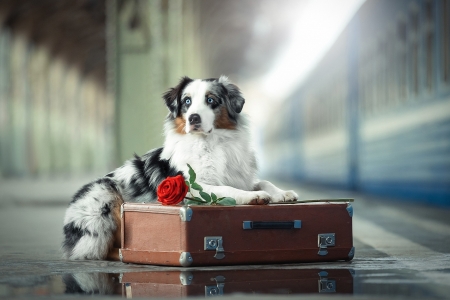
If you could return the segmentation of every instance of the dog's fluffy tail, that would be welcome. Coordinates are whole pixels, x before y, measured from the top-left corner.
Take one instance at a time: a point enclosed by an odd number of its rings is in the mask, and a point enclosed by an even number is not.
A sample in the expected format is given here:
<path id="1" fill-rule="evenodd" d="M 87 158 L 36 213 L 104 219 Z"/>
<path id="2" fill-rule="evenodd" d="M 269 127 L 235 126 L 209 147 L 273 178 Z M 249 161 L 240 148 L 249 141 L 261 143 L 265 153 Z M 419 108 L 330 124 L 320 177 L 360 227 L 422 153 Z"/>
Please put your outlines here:
<path id="1" fill-rule="evenodd" d="M 118 227 L 120 220 L 120 206 L 123 201 L 121 197 L 116 183 L 110 178 L 105 177 L 84 186 L 76 193 L 66 212 L 64 223 L 64 240 L 62 246 L 63 256 L 68 259 L 105 259 L 114 241 L 114 233 Z"/>

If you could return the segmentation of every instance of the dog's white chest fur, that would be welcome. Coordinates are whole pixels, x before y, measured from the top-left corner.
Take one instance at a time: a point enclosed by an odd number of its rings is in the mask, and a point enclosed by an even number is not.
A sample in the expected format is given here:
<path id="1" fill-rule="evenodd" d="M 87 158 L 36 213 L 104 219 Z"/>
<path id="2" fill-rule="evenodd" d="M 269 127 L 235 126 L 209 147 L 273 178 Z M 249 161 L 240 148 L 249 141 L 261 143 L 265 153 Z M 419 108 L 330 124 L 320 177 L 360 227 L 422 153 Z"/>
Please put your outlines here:
<path id="1" fill-rule="evenodd" d="M 256 176 L 256 164 L 253 150 L 250 145 L 250 141 L 242 139 L 249 136 L 241 134 L 240 129 L 236 130 L 216 130 L 212 133 L 208 135 L 194 134 L 188 134 L 182 135 L 172 132 L 168 133 L 167 138 L 161 158 L 169 160 L 172 166 L 182 171 L 188 179 L 188 163 L 196 171 L 198 182 L 203 182 L 211 185 L 228 186 L 248 191 L 253 189 Z"/>

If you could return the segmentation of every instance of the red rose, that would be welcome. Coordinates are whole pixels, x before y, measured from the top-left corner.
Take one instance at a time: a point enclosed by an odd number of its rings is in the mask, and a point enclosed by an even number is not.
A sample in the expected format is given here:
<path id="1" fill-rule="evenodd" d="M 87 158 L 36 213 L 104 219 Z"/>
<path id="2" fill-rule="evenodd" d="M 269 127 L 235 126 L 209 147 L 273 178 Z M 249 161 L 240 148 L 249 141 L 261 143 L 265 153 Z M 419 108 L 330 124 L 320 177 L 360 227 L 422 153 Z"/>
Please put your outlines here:
<path id="1" fill-rule="evenodd" d="M 180 175 L 173 177 L 168 177 L 160 183 L 157 189 L 157 195 L 158 201 L 165 205 L 175 205 L 181 202 L 185 197 L 188 191 L 188 186 L 186 185 L 184 177 Z"/>

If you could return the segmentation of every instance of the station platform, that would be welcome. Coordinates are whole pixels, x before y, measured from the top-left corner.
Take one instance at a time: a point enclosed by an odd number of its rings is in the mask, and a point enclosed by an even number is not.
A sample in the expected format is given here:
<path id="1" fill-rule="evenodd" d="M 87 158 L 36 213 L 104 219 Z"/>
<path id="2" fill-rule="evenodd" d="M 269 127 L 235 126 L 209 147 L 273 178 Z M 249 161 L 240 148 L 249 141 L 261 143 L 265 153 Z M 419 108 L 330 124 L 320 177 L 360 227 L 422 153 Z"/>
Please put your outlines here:
<path id="1" fill-rule="evenodd" d="M 148 274 L 161 274 L 160 278 L 168 274 L 190 272 L 194 277 L 198 274 L 230 274 L 234 272 L 246 272 L 249 281 L 262 283 L 266 287 L 230 291 L 225 275 L 222 289 L 225 299 L 273 299 L 285 298 L 324 299 L 333 294 L 333 299 L 446 299 L 450 297 L 450 209 L 413 204 L 395 199 L 388 199 L 347 191 L 308 185 L 276 182 L 282 188 L 295 189 L 302 199 L 354 198 L 353 232 L 356 251 L 353 261 L 347 262 L 265 265 L 189 268 L 180 268 L 136 265 L 107 261 L 66 261 L 61 258 L 60 246 L 62 239 L 62 226 L 64 213 L 72 195 L 79 186 L 80 181 L 50 183 L 25 181 L 1 181 L 0 186 L 0 297 L 7 298 L 21 297 L 26 299 L 35 297 L 65 299 L 76 299 L 88 296 L 101 299 L 138 297 L 142 294 L 132 294 L 121 281 L 124 275 L 140 272 Z M 319 277 L 312 280 L 314 286 L 309 290 L 300 289 L 301 282 L 284 285 L 283 281 L 264 277 L 268 274 L 289 274 L 314 274 Z M 326 274 L 348 273 L 343 281 L 335 280 Z M 335 289 L 324 290 L 320 285 L 331 282 Z M 193 294 L 193 299 L 206 297 L 203 289 L 200 294 Z M 169 294 L 176 297 L 185 295 L 181 289 L 178 294 Z M 162 283 L 160 291 L 169 286 Z"/>

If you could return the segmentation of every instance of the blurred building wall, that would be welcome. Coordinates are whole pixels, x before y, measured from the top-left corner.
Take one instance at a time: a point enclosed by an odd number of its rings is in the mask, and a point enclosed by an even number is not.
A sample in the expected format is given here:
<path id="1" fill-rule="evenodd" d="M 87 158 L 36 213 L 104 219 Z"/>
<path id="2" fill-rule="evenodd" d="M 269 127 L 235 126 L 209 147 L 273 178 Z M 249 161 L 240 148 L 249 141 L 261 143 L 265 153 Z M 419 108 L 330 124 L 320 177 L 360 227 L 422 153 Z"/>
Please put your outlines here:
<path id="1" fill-rule="evenodd" d="M 0 31 L 0 167 L 2 176 L 39 176 L 76 174 L 104 169 L 110 164 L 111 158 L 110 146 L 114 136 L 111 127 L 113 122 L 114 104 L 112 97 L 106 93 L 105 88 L 94 79 L 84 75 L 77 69 L 59 58 L 55 58 L 47 47 L 33 44 L 26 36 L 3 27 Z"/>
<path id="2" fill-rule="evenodd" d="M 141 1 L 126 1 L 116 7 L 110 7 L 109 13 L 116 13 L 116 42 L 116 109 L 118 162 L 128 159 L 135 153 L 140 155 L 155 147 L 161 147 L 163 143 L 163 123 L 168 111 L 162 99 L 162 95 L 168 88 L 176 85 L 182 76 L 187 75 L 195 78 L 201 76 L 204 69 L 201 58 L 200 37 L 197 28 L 197 22 L 200 16 L 197 9 L 198 5 L 196 1 L 172 0 L 168 1 L 156 0 L 145 0 Z"/>
<path id="3" fill-rule="evenodd" d="M 86 174 L 102 174 L 121 164 L 135 153 L 140 154 L 163 144 L 162 128 L 167 111 L 161 96 L 170 87 L 176 85 L 181 75 L 200 77 L 205 69 L 201 62 L 200 36 L 198 32 L 199 1 L 165 0 L 132 0 L 60 2 L 56 0 L 37 2 L 30 0 L 6 1 L 0 3 L 0 173 L 1 177 L 17 177 L 76 176 Z M 106 62 L 106 76 L 98 76 L 98 72 L 87 71 L 85 65 L 96 66 Z M 99 15 L 105 17 L 94 19 L 98 25 L 95 29 L 85 20 Z M 86 46 L 77 46 L 78 41 L 73 38 L 78 34 L 85 38 Z M 94 52 L 88 44 L 104 45 L 104 50 Z M 46 30 L 38 31 L 41 26 Z"/>

